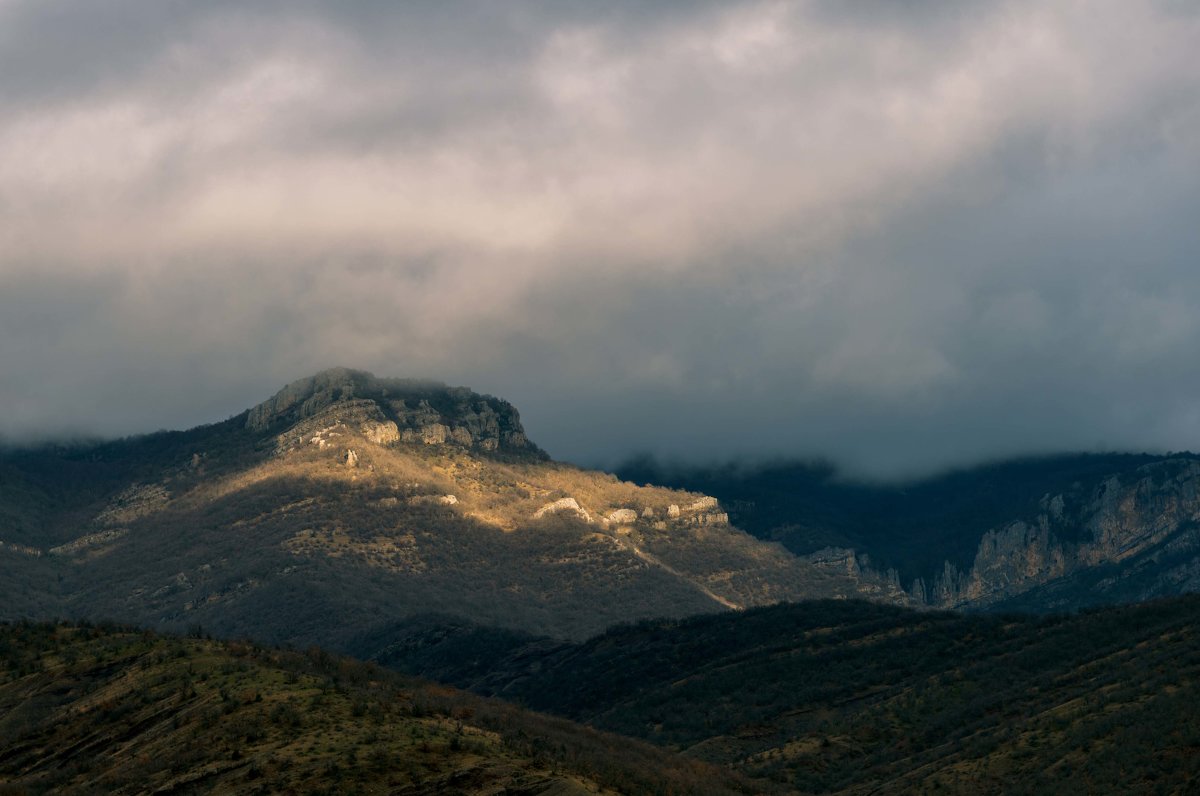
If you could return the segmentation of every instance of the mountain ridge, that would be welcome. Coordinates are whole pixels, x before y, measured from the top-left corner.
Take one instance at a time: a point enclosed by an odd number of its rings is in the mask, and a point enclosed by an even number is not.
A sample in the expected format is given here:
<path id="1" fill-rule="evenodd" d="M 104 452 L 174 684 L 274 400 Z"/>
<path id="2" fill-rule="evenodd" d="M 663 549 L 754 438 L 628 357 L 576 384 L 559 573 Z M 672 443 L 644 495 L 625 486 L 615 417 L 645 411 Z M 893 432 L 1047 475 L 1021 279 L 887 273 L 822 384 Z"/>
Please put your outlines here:
<path id="1" fill-rule="evenodd" d="M 840 478 L 832 467 L 782 462 L 758 467 L 668 468 L 645 459 L 617 468 L 620 477 L 706 491 L 720 498 L 735 524 L 762 539 L 778 541 L 799 557 L 829 567 L 841 567 L 855 577 L 884 579 L 907 592 L 911 604 L 938 608 L 1056 610 L 1147 599 L 1200 589 L 1200 457 L 1183 452 L 1162 456 L 1143 454 L 1092 454 L 1033 457 L 967 468 L 905 484 L 860 483 Z"/>
<path id="2" fill-rule="evenodd" d="M 411 614 L 437 611 L 463 615 L 475 621 L 563 637 L 582 637 L 614 622 L 654 615 L 677 615 L 813 596 L 857 596 L 865 589 L 845 575 L 799 561 L 776 544 L 759 541 L 732 526 L 717 500 L 703 494 L 638 485 L 552 460 L 524 436 L 518 414 L 507 402 L 433 382 L 379 379 L 363 371 L 335 369 L 292 383 L 252 409 L 214 425 L 70 449 L 7 452 L 0 460 L 7 476 L 0 489 L 0 572 L 16 593 L 0 609 L 5 618 L 52 615 L 129 621 L 174 631 L 198 623 L 226 635 L 250 635 L 270 641 L 338 647 L 352 637 Z"/>
<path id="3" fill-rule="evenodd" d="M 616 627 L 583 642 L 567 643 L 508 636 L 458 623 L 415 622 L 390 646 L 371 650 L 369 638 L 358 653 L 394 667 L 634 737 L 806 793 L 1071 793 L 1190 792 L 1200 780 L 1200 721 L 1193 707 L 1200 687 L 1200 594 L 1124 606 L 1112 606 L 1068 616 L 920 611 L 862 601 L 814 601 L 758 607 L 738 615 L 716 614 L 673 620 L 649 620 Z"/>
<path id="4" fill-rule="evenodd" d="M 698 792 L 717 794 L 762 792 L 763 786 L 716 767 L 670 754 L 655 747 L 401 675 L 313 648 L 304 653 L 192 636 L 174 638 L 116 625 L 0 624 L 0 791 L 70 794 L 199 792 L 212 793 L 548 793 L 552 794 Z"/>
<path id="5" fill-rule="evenodd" d="M 254 407 L 216 424 L 101 443 L 0 450 L 0 618 L 61 616 L 128 621 L 176 631 L 199 622 L 221 633 L 345 650 L 358 639 L 419 614 L 440 613 L 515 631 L 579 640 L 618 622 L 817 598 L 861 598 L 918 607 L 1045 611 L 1200 590 L 1200 463 L 1194 458 L 1100 457 L 991 466 L 922 485 L 887 490 L 828 483 L 830 475 L 776 468 L 745 477 L 678 478 L 662 472 L 624 470 L 620 477 L 553 461 L 526 436 L 516 409 L 501 399 L 427 380 L 379 378 L 365 371 L 335 368 L 290 383 Z M 939 565 L 924 569 L 904 563 L 910 550 Z"/>

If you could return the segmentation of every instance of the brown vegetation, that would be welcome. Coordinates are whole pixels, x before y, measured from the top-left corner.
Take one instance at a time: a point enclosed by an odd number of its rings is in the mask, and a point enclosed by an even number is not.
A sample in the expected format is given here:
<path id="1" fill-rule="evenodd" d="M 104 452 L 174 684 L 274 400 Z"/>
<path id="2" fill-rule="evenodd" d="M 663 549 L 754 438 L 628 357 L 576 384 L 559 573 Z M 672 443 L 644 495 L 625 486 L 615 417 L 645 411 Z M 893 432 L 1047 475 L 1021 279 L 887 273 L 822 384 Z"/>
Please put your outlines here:
<path id="1" fill-rule="evenodd" d="M 0 792 L 8 794 L 201 792 L 210 793 L 476 793 L 515 792 L 676 794 L 750 792 L 754 787 L 703 763 L 677 758 L 654 748 L 446 688 L 419 683 L 375 667 L 332 656 L 315 648 L 306 654 L 266 649 L 247 643 L 220 643 L 200 638 L 172 638 L 109 627 L 21 624 L 0 627 Z"/>

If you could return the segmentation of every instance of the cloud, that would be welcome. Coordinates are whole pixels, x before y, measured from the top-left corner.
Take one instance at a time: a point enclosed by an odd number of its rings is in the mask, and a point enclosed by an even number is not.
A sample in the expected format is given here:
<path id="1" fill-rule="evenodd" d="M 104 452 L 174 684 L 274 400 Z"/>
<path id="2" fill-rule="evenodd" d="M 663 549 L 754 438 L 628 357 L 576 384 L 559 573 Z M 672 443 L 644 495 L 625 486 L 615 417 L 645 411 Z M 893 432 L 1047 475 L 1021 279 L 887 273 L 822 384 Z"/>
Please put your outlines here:
<path id="1" fill-rule="evenodd" d="M 1175 449 L 1198 446 L 1196 343 L 1200 79 L 1192 67 L 1200 16 L 1179 3 L 1130 3 L 1102 8 L 1029 2 L 864 4 L 812 2 L 669 3 L 177 3 L 53 4 L 4 0 L 0 15 L 0 362 L 13 377 L 0 381 L 0 434 L 17 438 L 79 430 L 118 434 L 221 418 L 316 368 L 338 363 L 460 382 L 507 396 L 522 408 L 532 436 L 557 455 L 599 461 L 646 449 L 679 456 L 827 453 L 863 471 L 888 474 L 1025 451 L 1105 446 Z"/>

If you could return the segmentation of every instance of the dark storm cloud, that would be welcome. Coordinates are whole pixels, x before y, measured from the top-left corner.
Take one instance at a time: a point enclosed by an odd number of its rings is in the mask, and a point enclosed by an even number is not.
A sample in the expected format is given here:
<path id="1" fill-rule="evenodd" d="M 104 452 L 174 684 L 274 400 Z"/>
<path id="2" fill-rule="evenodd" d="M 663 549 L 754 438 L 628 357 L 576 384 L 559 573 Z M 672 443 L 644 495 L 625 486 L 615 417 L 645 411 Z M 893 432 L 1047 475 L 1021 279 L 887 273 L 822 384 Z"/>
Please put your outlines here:
<path id="1" fill-rule="evenodd" d="M 510 398 L 521 408 L 532 436 L 556 454 L 595 462 L 643 449 L 681 456 L 827 454 L 868 472 L 897 473 L 1011 453 L 1090 447 L 1200 448 L 1199 322 L 1200 76 L 1193 67 L 1200 17 L 1185 4 L 687 2 L 340 3 L 0 2 L 0 365 L 0 435 L 19 438 L 71 432 L 125 433 L 223 418 L 316 368 L 342 364 L 463 383 Z"/>

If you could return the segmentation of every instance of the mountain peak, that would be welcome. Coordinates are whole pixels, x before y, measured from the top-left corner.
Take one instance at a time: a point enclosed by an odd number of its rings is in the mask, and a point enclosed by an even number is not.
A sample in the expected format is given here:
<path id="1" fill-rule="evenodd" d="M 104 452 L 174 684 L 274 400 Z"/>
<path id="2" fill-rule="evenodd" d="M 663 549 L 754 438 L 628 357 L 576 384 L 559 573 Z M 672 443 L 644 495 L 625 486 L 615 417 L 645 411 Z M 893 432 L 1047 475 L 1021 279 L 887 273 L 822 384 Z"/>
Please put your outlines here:
<path id="1" fill-rule="evenodd" d="M 437 381 L 417 379 L 381 378 L 367 371 L 336 367 L 290 383 L 269 399 L 249 410 L 245 427 L 254 432 L 282 432 L 331 412 L 361 414 L 363 420 L 381 424 L 380 438 L 390 441 L 450 444 L 487 451 L 544 455 L 525 435 L 517 410 L 507 401 L 463 387 L 453 387 Z"/>

